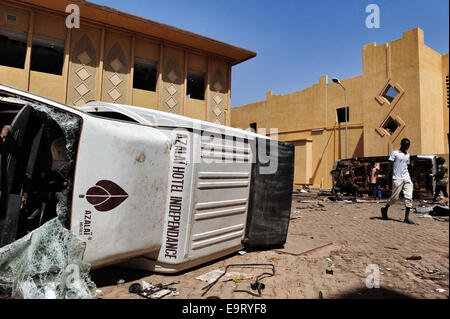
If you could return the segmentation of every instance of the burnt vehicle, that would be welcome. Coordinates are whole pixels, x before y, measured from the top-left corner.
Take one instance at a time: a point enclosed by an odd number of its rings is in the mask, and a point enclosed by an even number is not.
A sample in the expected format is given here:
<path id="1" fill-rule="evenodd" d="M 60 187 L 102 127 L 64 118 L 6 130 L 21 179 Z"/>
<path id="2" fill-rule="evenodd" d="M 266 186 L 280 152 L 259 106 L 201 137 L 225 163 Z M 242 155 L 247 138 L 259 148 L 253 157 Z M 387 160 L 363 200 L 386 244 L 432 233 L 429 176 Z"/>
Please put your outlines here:
<path id="1" fill-rule="evenodd" d="M 289 222 L 293 186 L 294 146 L 251 132 L 154 110 L 99 102 L 92 102 L 82 108 L 71 107 L 30 93 L 0 85 L 0 98 L 18 111 L 2 144 L 1 167 L 0 247 L 5 247 L 58 219 L 64 227 L 85 244 L 83 261 L 96 268 L 119 263 L 131 267 L 166 273 L 177 272 L 237 251 L 245 247 L 264 248 L 279 247 L 285 244 Z"/>
<path id="2" fill-rule="evenodd" d="M 362 157 L 336 161 L 331 172 L 333 184 L 333 193 L 340 193 L 346 195 L 362 196 L 364 194 L 372 194 L 372 186 L 370 182 L 370 176 L 373 163 L 379 163 L 379 170 L 376 183 L 380 184 L 383 197 L 389 197 L 392 192 L 392 162 L 389 161 L 389 156 L 379 156 L 377 157 Z M 415 155 L 411 157 L 410 173 L 411 179 L 414 185 L 413 194 L 413 198 L 418 199 L 429 199 L 433 197 L 435 186 L 435 181 L 432 175 L 436 173 L 437 168 L 435 155 Z"/>

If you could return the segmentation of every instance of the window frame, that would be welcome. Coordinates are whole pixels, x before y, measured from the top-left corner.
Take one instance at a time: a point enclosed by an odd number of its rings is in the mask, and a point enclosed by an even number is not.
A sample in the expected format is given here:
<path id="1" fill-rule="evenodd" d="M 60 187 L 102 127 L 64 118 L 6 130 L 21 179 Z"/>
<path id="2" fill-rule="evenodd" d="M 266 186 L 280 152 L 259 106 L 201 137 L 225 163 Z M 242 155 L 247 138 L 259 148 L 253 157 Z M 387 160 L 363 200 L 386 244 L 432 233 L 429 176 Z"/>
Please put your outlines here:
<path id="1" fill-rule="evenodd" d="M 193 99 L 203 101 L 207 100 L 206 99 L 206 72 L 200 71 L 193 69 L 189 69 L 188 67 L 186 74 L 186 98 L 189 99 Z M 189 82 L 190 76 L 190 74 L 195 74 L 193 75 L 201 76 L 203 80 L 203 87 L 202 85 L 203 90 L 202 94 L 202 98 L 192 97 L 192 93 L 191 95 L 189 90 L 190 86 L 190 80 Z"/>
<path id="2" fill-rule="evenodd" d="M 157 91 L 158 71 L 158 62 L 150 59 L 144 59 L 135 57 L 134 59 L 133 70 L 133 89 L 143 90 L 144 91 L 151 92 L 155 92 Z M 154 90 L 148 88 L 144 88 L 144 86 L 138 87 L 136 87 L 136 83 L 139 81 L 136 81 L 136 76 L 137 65 L 143 67 L 151 67 L 150 71 L 151 70 L 155 70 L 154 85 Z M 150 83 L 152 83 L 151 87 L 153 88 L 153 82 Z"/>
<path id="3" fill-rule="evenodd" d="M 30 64 L 30 71 L 38 72 L 60 76 L 63 75 L 65 55 L 65 45 L 67 41 L 63 40 L 41 35 L 33 34 L 32 41 L 31 55 Z M 60 60 L 58 66 L 58 71 L 52 72 L 48 72 L 54 70 L 45 69 L 46 66 L 36 64 L 40 59 L 36 57 L 36 52 L 38 48 L 59 51 L 60 56 Z M 50 65 L 55 65 L 54 61 Z"/>

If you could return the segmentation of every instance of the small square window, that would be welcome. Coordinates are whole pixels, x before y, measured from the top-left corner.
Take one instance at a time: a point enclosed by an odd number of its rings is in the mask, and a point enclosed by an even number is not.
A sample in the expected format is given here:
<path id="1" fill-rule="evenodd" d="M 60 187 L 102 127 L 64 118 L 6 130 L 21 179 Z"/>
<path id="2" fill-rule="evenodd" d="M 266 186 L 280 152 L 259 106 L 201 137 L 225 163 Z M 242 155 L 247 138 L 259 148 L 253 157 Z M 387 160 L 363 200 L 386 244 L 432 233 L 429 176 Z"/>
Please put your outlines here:
<path id="1" fill-rule="evenodd" d="M 189 98 L 193 99 L 204 100 L 205 92 L 205 73 L 200 71 L 188 70 L 187 75 L 187 81 L 186 96 Z"/>
<path id="2" fill-rule="evenodd" d="M 385 98 L 391 103 L 395 98 L 399 92 L 393 87 L 390 84 L 383 95 L 384 99 Z"/>
<path id="3" fill-rule="evenodd" d="M 338 123 L 347 122 L 345 121 L 349 122 L 349 109 L 348 107 L 344 107 L 336 110 L 337 112 Z M 345 116 L 345 111 L 347 108 L 347 119 Z"/>
<path id="4" fill-rule="evenodd" d="M 249 125 L 252 132 L 257 132 L 257 123 L 252 123 Z"/>
<path id="5" fill-rule="evenodd" d="M 17 16 L 12 14 L 8 14 L 7 12 L 6 16 L 6 20 L 9 22 L 13 23 L 17 23 Z"/>
<path id="6" fill-rule="evenodd" d="M 391 117 L 389 117 L 385 124 L 384 123 L 383 127 L 387 132 L 388 134 L 392 135 L 397 129 L 400 125 L 398 122 Z"/>
<path id="7" fill-rule="evenodd" d="M 133 88 L 149 91 L 156 92 L 157 72 L 157 64 L 153 61 L 135 58 L 133 78 Z"/>

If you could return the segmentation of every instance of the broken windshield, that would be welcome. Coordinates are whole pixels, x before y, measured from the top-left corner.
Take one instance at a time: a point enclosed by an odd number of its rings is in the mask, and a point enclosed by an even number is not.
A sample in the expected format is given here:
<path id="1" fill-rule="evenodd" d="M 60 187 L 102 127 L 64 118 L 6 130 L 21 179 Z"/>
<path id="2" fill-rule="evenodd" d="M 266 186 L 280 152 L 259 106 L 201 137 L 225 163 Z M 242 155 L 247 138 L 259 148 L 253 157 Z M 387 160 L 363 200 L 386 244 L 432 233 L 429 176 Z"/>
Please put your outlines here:
<path id="1" fill-rule="evenodd" d="M 68 228 L 70 224 L 70 216 L 71 198 L 76 155 L 80 133 L 81 118 L 68 112 L 36 102 L 27 102 L 14 120 L 2 144 L 1 165 L 0 238 L 0 247 L 4 246 L 36 229 L 46 222 L 57 217 L 64 227 Z"/>

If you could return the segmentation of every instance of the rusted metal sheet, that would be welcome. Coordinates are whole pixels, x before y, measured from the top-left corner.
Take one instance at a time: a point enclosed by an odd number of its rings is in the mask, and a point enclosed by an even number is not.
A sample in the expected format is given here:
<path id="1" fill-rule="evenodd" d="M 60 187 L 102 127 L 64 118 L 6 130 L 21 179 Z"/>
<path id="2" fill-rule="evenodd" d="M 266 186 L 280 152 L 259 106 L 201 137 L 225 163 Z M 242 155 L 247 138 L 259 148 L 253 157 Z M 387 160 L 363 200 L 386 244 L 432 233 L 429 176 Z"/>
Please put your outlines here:
<path id="1" fill-rule="evenodd" d="M 391 195 L 392 189 L 392 162 L 390 162 L 388 156 L 381 156 L 377 157 L 364 157 L 345 160 L 337 160 L 331 173 L 333 180 L 333 192 L 348 195 L 361 196 L 364 194 L 373 194 L 372 185 L 370 182 L 370 175 L 373 163 L 379 163 L 380 169 L 377 180 L 381 187 L 383 197 L 387 197 Z M 410 176 L 414 186 L 413 198 L 418 199 L 425 199 L 432 198 L 434 189 L 433 177 L 431 176 L 435 169 L 435 155 L 411 156 Z"/>

